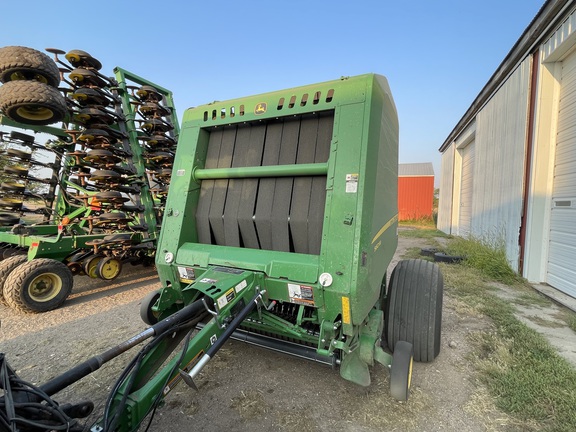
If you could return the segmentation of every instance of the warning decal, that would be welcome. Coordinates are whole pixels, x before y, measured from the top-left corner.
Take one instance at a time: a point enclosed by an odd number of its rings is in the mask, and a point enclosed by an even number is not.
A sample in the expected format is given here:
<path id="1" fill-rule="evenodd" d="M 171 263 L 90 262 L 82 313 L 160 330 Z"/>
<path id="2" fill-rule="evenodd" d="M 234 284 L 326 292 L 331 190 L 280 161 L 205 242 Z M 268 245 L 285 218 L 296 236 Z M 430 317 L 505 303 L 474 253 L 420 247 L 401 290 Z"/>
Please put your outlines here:
<path id="1" fill-rule="evenodd" d="M 236 292 L 234 288 L 230 288 L 224 295 L 217 299 L 217 303 L 220 310 L 221 309 L 234 299 L 236 295 Z"/>
<path id="2" fill-rule="evenodd" d="M 359 175 L 357 174 L 346 174 L 346 185 L 345 192 L 348 193 L 357 193 L 358 189 L 358 183 Z"/>
<path id="3" fill-rule="evenodd" d="M 288 284 L 288 290 L 290 301 L 293 303 L 309 305 L 314 305 L 313 289 L 311 286 L 294 284 Z"/>
<path id="4" fill-rule="evenodd" d="M 193 282 L 195 278 L 195 273 L 193 268 L 187 267 L 180 267 L 179 265 L 178 269 L 180 280 L 186 282 Z"/>

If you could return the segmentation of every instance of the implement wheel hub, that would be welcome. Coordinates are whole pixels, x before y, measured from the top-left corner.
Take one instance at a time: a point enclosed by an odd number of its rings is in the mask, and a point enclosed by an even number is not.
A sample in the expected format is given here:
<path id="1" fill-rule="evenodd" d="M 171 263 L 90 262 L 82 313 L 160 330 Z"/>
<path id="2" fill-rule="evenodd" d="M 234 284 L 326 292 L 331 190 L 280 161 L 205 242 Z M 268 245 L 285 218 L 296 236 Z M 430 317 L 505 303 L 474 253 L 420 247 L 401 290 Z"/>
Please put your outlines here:
<path id="1" fill-rule="evenodd" d="M 31 73 L 27 71 L 15 71 L 9 75 L 9 81 L 24 80 L 30 80 L 30 79 L 46 84 L 48 84 L 48 80 L 43 76 L 39 74 L 33 73 Z"/>
<path id="2" fill-rule="evenodd" d="M 45 273 L 38 276 L 31 281 L 28 292 L 31 299 L 37 302 L 46 302 L 56 297 L 62 288 L 62 281 L 60 277 L 53 273 Z"/>
<path id="3" fill-rule="evenodd" d="M 28 105 L 20 107 L 16 110 L 17 115 L 25 119 L 35 121 L 43 121 L 48 120 L 54 117 L 54 112 L 50 109 L 45 107 L 34 105 Z"/>

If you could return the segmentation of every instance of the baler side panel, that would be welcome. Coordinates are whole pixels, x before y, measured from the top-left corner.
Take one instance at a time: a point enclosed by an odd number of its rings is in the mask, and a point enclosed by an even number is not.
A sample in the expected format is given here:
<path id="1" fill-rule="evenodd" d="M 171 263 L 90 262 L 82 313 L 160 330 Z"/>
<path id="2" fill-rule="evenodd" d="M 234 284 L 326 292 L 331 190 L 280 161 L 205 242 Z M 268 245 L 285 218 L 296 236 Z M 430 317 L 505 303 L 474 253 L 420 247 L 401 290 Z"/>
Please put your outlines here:
<path id="1" fill-rule="evenodd" d="M 353 192 L 354 186 L 349 180 L 351 175 L 355 176 L 359 174 L 360 168 L 360 153 L 358 149 L 363 136 L 364 102 L 340 106 L 337 110 L 334 126 L 334 148 L 331 157 L 331 162 L 334 167 L 333 178 L 333 188 L 328 191 L 327 204 L 327 214 L 325 220 L 323 243 L 321 258 L 321 271 L 335 275 L 332 286 L 324 288 L 324 294 L 326 309 L 329 313 L 326 320 L 334 320 L 343 310 L 342 297 L 350 298 L 351 287 L 355 279 L 354 271 L 358 267 L 359 253 L 359 245 L 356 240 L 356 228 L 361 222 L 362 215 L 358 212 L 359 198 L 358 192 Z M 344 331 L 348 334 L 352 334 L 352 321 L 347 319 L 348 314 L 344 311 L 343 315 Z"/>
<path id="2" fill-rule="evenodd" d="M 366 316 L 378 300 L 387 265 L 392 259 L 397 246 L 397 194 L 398 126 L 396 110 L 386 81 L 379 77 L 375 77 L 366 106 L 365 125 L 367 144 L 362 146 L 362 163 L 363 171 L 360 186 L 362 190 L 359 196 L 362 219 L 361 230 L 358 234 L 360 258 L 354 272 L 357 277 L 351 288 L 351 307 L 354 324 L 361 324 L 356 320 Z"/>

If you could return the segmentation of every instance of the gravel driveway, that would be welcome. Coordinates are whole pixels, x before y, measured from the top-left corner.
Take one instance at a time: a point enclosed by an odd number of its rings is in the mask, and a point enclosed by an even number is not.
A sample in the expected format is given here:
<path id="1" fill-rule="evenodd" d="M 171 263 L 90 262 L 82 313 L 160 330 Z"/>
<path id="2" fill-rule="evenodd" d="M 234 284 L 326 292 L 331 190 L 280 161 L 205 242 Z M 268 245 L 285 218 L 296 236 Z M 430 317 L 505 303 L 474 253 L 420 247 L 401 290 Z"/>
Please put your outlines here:
<path id="1" fill-rule="evenodd" d="M 467 357 L 470 351 L 467 334 L 486 329 L 489 325 L 484 319 L 468 314 L 454 298 L 444 295 L 442 350 L 438 358 L 431 364 L 415 364 L 410 400 L 406 403 L 397 402 L 389 396 L 388 372 L 378 364 L 372 370 L 372 385 L 364 388 L 343 380 L 337 371 L 324 366 L 235 342 L 228 342 L 202 372 L 198 380 L 199 392 L 182 385 L 169 395 L 164 406 L 158 410 L 149 430 L 163 432 L 199 430 L 206 432 L 226 430 L 260 432 L 275 430 L 284 431 L 391 431 L 464 432 L 514 430 L 507 416 L 495 410 L 484 389 L 475 382 Z M 120 277 L 111 283 L 78 277 L 73 295 L 60 309 L 42 314 L 22 315 L 0 305 L 0 352 L 6 353 L 8 361 L 23 379 L 40 384 L 64 372 L 76 364 L 127 339 L 145 328 L 139 317 L 139 301 L 149 292 L 160 286 L 154 269 L 127 266 Z M 100 413 L 106 396 L 122 369 L 134 354 L 130 351 L 104 365 L 101 369 L 53 397 L 61 403 L 90 399 L 97 405 L 93 418 Z M 426 246 L 421 239 L 400 238 L 397 258 L 409 248 Z"/>

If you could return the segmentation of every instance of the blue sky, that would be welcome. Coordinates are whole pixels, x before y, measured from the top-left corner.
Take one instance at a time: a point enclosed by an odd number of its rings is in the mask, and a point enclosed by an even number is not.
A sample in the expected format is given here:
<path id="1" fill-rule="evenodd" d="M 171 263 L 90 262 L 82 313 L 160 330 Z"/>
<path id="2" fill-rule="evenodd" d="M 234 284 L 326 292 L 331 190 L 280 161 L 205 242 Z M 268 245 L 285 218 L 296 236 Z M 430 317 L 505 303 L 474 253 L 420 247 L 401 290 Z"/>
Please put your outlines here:
<path id="1" fill-rule="evenodd" d="M 2 7 L 2 45 L 22 45 L 41 50 L 52 47 L 64 50 L 82 49 L 102 61 L 102 72 L 111 76 L 114 67 L 119 66 L 173 91 L 178 116 L 181 120 L 184 109 L 213 101 L 230 99 L 371 72 L 387 76 L 397 106 L 400 125 L 400 163 L 433 162 L 438 184 L 440 169 L 439 147 L 541 7 L 545 0 L 423 0 L 401 1 L 380 0 L 286 1 L 140 1 L 136 2 L 103 0 L 85 3 L 55 3 L 32 0 L 25 2 L 7 2 Z"/>

